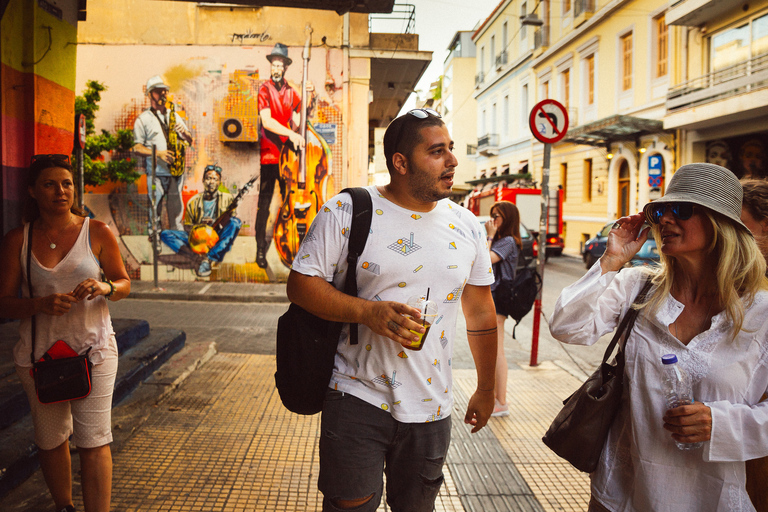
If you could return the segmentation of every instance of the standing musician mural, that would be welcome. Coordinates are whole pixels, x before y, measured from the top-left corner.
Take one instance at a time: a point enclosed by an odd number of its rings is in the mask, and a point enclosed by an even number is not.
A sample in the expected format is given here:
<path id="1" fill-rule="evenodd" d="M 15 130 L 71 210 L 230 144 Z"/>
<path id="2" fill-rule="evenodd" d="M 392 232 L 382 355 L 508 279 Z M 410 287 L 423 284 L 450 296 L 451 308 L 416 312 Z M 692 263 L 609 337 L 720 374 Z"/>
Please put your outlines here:
<path id="1" fill-rule="evenodd" d="M 260 142 L 261 176 L 257 215 L 255 225 L 257 252 L 256 262 L 262 269 L 267 267 L 266 253 L 273 237 L 281 260 L 286 266 L 290 266 L 301 242 L 318 210 L 326 198 L 333 193 L 330 174 L 331 164 L 331 155 L 329 147 L 307 122 L 314 105 L 314 88 L 307 78 L 311 32 L 309 25 L 303 58 L 304 62 L 302 85 L 305 94 L 301 97 L 285 80 L 286 69 L 292 63 L 285 45 L 278 42 L 267 57 L 270 63 L 270 79 L 264 82 L 259 89 L 258 104 L 261 127 Z M 275 184 L 278 179 L 283 202 L 272 233 L 267 234 L 266 227 Z M 300 120 L 293 118 L 298 112 Z"/>
<path id="2" fill-rule="evenodd" d="M 166 99 L 169 89 L 160 76 L 153 76 L 146 83 L 146 93 L 150 100 L 150 107 L 139 115 L 134 124 L 134 142 L 133 151 L 146 157 L 147 188 L 150 199 L 154 187 L 156 214 L 160 223 L 162 204 L 165 203 L 168 216 L 169 229 L 182 230 L 182 218 L 184 207 L 181 194 L 183 187 L 185 164 L 184 153 L 185 145 L 191 145 L 193 141 L 192 136 L 183 119 L 176 113 L 174 104 Z M 156 145 L 157 166 L 154 185 L 150 182 L 152 173 L 152 145 Z"/>

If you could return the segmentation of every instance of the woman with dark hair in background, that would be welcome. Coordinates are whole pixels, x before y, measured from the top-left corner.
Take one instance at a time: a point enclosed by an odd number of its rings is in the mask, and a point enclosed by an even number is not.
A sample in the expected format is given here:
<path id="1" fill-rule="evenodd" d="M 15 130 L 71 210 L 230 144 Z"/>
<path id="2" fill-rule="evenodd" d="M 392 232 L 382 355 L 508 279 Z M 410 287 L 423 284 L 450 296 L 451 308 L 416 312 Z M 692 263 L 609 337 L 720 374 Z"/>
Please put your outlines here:
<path id="1" fill-rule="evenodd" d="M 743 196 L 741 220 L 751 231 L 764 258 L 768 259 L 768 181 L 752 179 L 746 179 L 741 181 L 743 189 Z M 768 512 L 768 457 L 764 457 L 746 461 L 746 471 L 747 475 L 746 484 L 747 491 L 757 512 Z M 763 400 L 767 399 L 764 394 Z"/>
<path id="2" fill-rule="evenodd" d="M 117 347 L 106 300 L 120 300 L 130 293 L 130 280 L 124 266 L 115 236 L 104 222 L 87 219 L 75 206 L 75 189 L 72 169 L 67 155 L 34 155 L 29 169 L 28 196 L 24 216 L 25 225 L 9 231 L 3 240 L 0 255 L 0 309 L 4 317 L 21 319 L 19 327 L 20 339 L 13 350 L 16 370 L 29 399 L 42 472 L 58 511 L 73 512 L 71 461 L 68 438 L 72 435 L 80 457 L 83 500 L 86 512 L 107 512 L 110 506 L 112 473 L 111 442 L 111 406 L 118 359 Z M 34 382 L 30 372 L 33 360 L 38 361 L 57 340 L 64 340 L 78 355 L 89 351 L 89 359 L 93 363 L 91 392 L 86 398 L 42 405 L 37 399 Z M 35 321 L 35 343 L 32 355 L 32 321 Z M 32 298 L 27 283 L 27 273 L 31 274 Z M 31 252 L 30 268 L 27 268 L 27 250 Z"/>
<path id="3" fill-rule="evenodd" d="M 514 203 L 507 201 L 500 201 L 493 205 L 490 212 L 491 218 L 485 224 L 490 255 L 493 266 L 495 282 L 490 286 L 496 309 L 498 344 L 496 366 L 495 405 L 492 416 L 500 417 L 509 415 L 509 410 L 506 401 L 506 390 L 508 371 L 507 361 L 504 350 L 504 341 L 505 337 L 504 324 L 508 315 L 505 311 L 503 298 L 499 297 L 499 286 L 502 281 L 511 281 L 515 279 L 517 263 L 521 248 L 520 221 L 519 211 Z"/>

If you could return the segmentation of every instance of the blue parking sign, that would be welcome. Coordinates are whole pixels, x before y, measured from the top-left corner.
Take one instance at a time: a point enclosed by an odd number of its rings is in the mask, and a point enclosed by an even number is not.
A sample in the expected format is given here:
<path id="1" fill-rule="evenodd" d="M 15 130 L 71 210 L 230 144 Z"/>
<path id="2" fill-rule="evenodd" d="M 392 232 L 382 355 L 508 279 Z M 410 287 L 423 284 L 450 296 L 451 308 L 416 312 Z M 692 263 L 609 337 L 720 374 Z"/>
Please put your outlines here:
<path id="1" fill-rule="evenodd" d="M 663 163 L 661 155 L 656 154 L 648 158 L 648 171 L 649 177 L 658 177 L 662 175 Z"/>

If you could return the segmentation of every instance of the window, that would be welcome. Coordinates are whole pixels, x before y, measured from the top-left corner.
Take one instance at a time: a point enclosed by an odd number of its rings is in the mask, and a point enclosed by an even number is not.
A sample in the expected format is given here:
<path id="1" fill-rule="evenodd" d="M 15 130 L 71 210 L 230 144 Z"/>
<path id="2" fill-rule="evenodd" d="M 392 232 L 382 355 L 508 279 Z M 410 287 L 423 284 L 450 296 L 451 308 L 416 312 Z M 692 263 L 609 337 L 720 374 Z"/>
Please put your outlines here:
<path id="1" fill-rule="evenodd" d="M 528 84 L 524 84 L 522 87 L 521 96 L 521 122 L 523 126 L 528 126 L 528 119 L 529 115 L 528 110 L 529 110 L 528 105 Z"/>
<path id="2" fill-rule="evenodd" d="M 594 104 L 594 90 L 595 80 L 594 55 L 591 55 L 585 59 L 585 66 L 587 87 L 586 93 L 587 105 L 590 106 Z"/>
<path id="3" fill-rule="evenodd" d="M 483 75 L 485 70 L 484 66 L 485 62 L 485 48 L 483 45 L 480 49 L 480 63 L 479 61 L 480 67 L 480 74 Z"/>
<path id="4" fill-rule="evenodd" d="M 527 49 L 527 25 L 523 24 L 519 30 L 521 39 L 522 47 Z M 527 14 L 527 2 L 522 2 L 520 10 L 520 19 L 524 18 Z"/>
<path id="5" fill-rule="evenodd" d="M 491 129 L 490 133 L 494 134 L 498 134 L 497 125 L 497 104 L 493 102 L 492 106 L 491 117 Z"/>
<path id="6" fill-rule="evenodd" d="M 493 69 L 495 65 L 496 54 L 495 39 L 495 35 L 492 35 L 490 39 L 490 43 L 489 56 L 491 60 L 490 64 L 490 68 Z"/>
<path id="7" fill-rule="evenodd" d="M 481 135 L 485 135 L 488 133 L 486 129 L 486 124 L 487 114 L 485 109 L 482 110 L 481 124 L 480 129 L 481 127 L 480 133 Z"/>
<path id="8" fill-rule="evenodd" d="M 656 61 L 655 66 L 655 73 L 654 78 L 660 78 L 667 75 L 668 57 L 668 28 L 665 22 L 665 17 L 663 14 L 653 19 L 654 24 L 655 38 L 656 41 L 655 56 Z"/>
<path id="9" fill-rule="evenodd" d="M 562 89 L 562 98 L 563 104 L 567 111 L 569 107 L 570 89 L 570 69 L 566 69 L 561 73 Z"/>
<path id="10" fill-rule="evenodd" d="M 505 94 L 503 101 L 503 125 L 502 130 L 504 138 L 508 138 L 509 134 L 509 96 Z"/>
<path id="11" fill-rule="evenodd" d="M 583 202 L 592 202 L 592 192 L 593 170 L 593 163 L 592 159 L 585 159 L 583 163 Z"/>
<path id="12" fill-rule="evenodd" d="M 502 43 L 501 52 L 505 52 L 507 47 L 508 39 L 508 22 L 504 21 L 502 28 Z"/>
<path id="13" fill-rule="evenodd" d="M 712 36 L 710 40 L 710 71 L 717 71 L 733 65 L 745 62 L 753 58 L 768 52 L 768 14 L 757 17 L 740 26 L 729 29 Z"/>
<path id="14" fill-rule="evenodd" d="M 560 183 L 562 187 L 562 200 L 565 202 L 567 199 L 567 190 L 568 168 L 568 163 L 560 163 Z"/>
<path id="15" fill-rule="evenodd" d="M 629 91 L 632 87 L 632 33 L 630 32 L 620 38 L 620 45 L 622 62 L 621 66 L 622 72 L 622 91 Z"/>
<path id="16" fill-rule="evenodd" d="M 540 94 L 541 92 L 541 100 L 549 98 L 549 82 L 548 80 L 541 82 Z"/>
<path id="17" fill-rule="evenodd" d="M 569 12 L 571 9 L 571 0 L 563 0 L 563 12 L 564 14 Z"/>

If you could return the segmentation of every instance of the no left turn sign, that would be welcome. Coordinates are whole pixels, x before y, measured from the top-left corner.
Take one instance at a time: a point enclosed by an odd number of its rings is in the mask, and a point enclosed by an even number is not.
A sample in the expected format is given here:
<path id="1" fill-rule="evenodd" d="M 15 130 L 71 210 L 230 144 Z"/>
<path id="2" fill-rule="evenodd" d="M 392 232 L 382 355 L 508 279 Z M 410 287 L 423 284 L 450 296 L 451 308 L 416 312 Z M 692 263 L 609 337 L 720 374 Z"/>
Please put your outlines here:
<path id="1" fill-rule="evenodd" d="M 545 99 L 535 105 L 531 111 L 529 119 L 529 126 L 535 138 L 541 142 L 551 144 L 559 141 L 566 135 L 569 122 L 567 111 L 563 105 L 556 101 L 551 99 Z"/>

